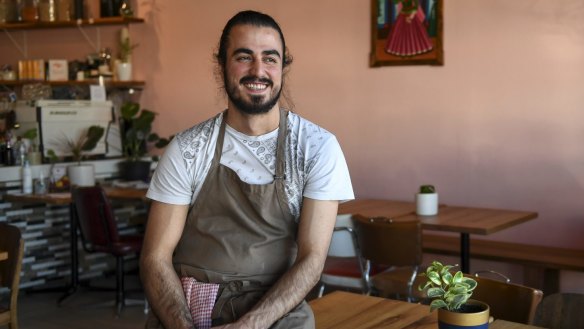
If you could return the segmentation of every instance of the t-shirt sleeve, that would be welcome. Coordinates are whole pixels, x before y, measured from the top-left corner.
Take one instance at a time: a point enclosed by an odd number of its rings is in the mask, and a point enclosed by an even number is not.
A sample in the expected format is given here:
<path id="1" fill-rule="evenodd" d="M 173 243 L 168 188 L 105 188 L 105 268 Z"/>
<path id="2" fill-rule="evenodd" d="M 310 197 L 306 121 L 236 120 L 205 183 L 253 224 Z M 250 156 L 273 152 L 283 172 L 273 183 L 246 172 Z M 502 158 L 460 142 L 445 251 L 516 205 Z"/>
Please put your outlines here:
<path id="1" fill-rule="evenodd" d="M 320 200 L 333 200 L 346 201 L 354 199 L 354 195 L 351 181 L 346 161 L 340 146 L 336 138 L 332 135 L 322 146 L 316 156 L 312 159 L 307 168 L 308 172 L 305 186 L 303 196 L 313 199 Z"/>
<path id="2" fill-rule="evenodd" d="M 164 153 L 157 166 L 154 173 L 146 196 L 153 200 L 171 204 L 182 205 L 190 204 L 192 195 L 192 188 L 186 166 L 180 151 L 179 144 L 176 137 L 167 145 Z"/>

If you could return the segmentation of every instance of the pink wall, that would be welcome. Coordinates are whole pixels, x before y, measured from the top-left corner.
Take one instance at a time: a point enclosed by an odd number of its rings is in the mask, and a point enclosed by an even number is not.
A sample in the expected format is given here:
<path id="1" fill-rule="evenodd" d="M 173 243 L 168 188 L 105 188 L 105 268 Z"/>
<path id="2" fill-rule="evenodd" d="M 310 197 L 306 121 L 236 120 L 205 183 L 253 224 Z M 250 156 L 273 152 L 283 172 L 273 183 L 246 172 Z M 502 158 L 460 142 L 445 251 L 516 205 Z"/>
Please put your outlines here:
<path id="1" fill-rule="evenodd" d="M 337 135 L 348 160 L 357 196 L 411 200 L 418 185 L 431 182 L 438 187 L 442 203 L 533 210 L 540 212 L 539 219 L 491 236 L 496 239 L 584 248 L 581 236 L 584 231 L 584 123 L 584 91 L 584 6 L 577 0 L 556 2 L 527 0 L 517 1 L 445 1 L 445 65 L 441 67 L 415 66 L 369 68 L 370 6 L 368 1 L 225 1 L 200 2 L 142 2 L 141 12 L 148 24 L 132 27 L 132 34 L 142 43 L 134 58 L 148 84 L 142 98 L 144 105 L 164 113 L 158 122 L 160 130 L 168 133 L 184 128 L 221 110 L 225 103 L 213 75 L 212 54 L 225 21 L 239 9 L 253 8 L 270 13 L 280 22 L 295 60 L 288 81 L 297 112 L 319 123 Z"/>
<path id="2" fill-rule="evenodd" d="M 580 0 L 537 0 L 445 1 L 445 66 L 414 66 L 369 68 L 370 1 L 297 0 L 293 1 L 164 1 L 140 0 L 137 12 L 147 23 L 131 26 L 131 34 L 140 45 L 134 56 L 137 77 L 148 81 L 142 96 L 142 105 L 163 114 L 156 124 L 159 132 L 169 134 L 207 118 L 224 108 L 225 101 L 213 74 L 212 55 L 224 24 L 236 11 L 250 8 L 270 13 L 280 22 L 295 60 L 288 82 L 297 112 L 336 133 L 348 160 L 356 196 L 411 200 L 418 185 L 431 182 L 436 185 L 442 202 L 447 204 L 507 208 L 539 211 L 539 219 L 490 236 L 494 239 L 571 247 L 584 249 L 584 111 L 584 6 Z M 81 39 L 76 31 L 39 32 L 45 39 L 69 43 Z M 0 59 L 12 51 L 5 36 L 0 36 Z M 119 28 L 102 28 L 102 40 L 114 32 Z M 577 276 L 571 280 L 582 287 L 583 279 Z"/>

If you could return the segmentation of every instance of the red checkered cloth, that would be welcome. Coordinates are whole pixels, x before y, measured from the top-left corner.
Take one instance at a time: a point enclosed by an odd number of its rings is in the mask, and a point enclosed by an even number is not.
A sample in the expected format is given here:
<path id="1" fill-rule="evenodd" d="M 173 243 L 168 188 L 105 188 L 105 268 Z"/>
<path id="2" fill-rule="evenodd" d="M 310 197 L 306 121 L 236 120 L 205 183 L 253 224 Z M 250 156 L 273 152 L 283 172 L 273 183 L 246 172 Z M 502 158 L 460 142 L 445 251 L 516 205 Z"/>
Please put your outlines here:
<path id="1" fill-rule="evenodd" d="M 201 329 L 207 329 L 211 328 L 212 319 L 211 318 L 212 312 L 216 299 L 219 287 L 219 284 L 197 282 L 193 277 L 182 277 L 181 282 L 186 299 L 195 327 Z"/>

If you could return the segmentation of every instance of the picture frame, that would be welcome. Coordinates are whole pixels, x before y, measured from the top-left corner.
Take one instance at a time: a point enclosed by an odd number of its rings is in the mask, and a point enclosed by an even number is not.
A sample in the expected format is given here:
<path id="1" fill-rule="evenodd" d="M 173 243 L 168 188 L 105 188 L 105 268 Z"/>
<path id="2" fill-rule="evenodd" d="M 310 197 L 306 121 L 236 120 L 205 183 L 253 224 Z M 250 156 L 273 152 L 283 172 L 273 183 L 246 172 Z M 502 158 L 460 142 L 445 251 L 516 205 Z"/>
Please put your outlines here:
<path id="1" fill-rule="evenodd" d="M 443 36 L 443 0 L 371 0 L 371 42 L 370 67 L 406 65 L 444 65 Z"/>

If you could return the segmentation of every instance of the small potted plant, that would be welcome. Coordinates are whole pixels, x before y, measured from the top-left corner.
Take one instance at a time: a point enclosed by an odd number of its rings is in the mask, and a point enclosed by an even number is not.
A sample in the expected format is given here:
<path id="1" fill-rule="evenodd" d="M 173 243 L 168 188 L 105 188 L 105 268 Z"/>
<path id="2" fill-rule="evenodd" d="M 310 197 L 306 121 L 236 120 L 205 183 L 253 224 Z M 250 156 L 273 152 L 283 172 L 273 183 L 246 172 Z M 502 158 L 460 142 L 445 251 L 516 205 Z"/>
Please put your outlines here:
<path id="1" fill-rule="evenodd" d="M 121 110 L 122 144 L 125 161 L 120 163 L 120 176 L 126 180 L 140 180 L 147 181 L 150 173 L 151 161 L 145 159 L 148 152 L 148 146 L 152 145 L 157 148 L 162 148 L 166 146 L 172 137 L 168 138 L 162 138 L 157 134 L 152 131 L 152 124 L 157 114 L 147 109 L 140 109 L 140 104 L 133 102 L 127 102 L 122 105 Z"/>
<path id="2" fill-rule="evenodd" d="M 423 216 L 435 216 L 438 212 L 438 195 L 436 192 L 434 185 L 421 185 L 419 191 L 416 195 L 416 214 Z"/>
<path id="3" fill-rule="evenodd" d="M 105 131 L 103 127 L 99 126 L 90 126 L 86 132 L 81 133 L 77 140 L 67 139 L 66 145 L 71 153 L 74 161 L 78 163 L 75 165 L 70 165 L 67 169 L 69 178 L 71 185 L 82 186 L 91 186 L 95 185 L 94 166 L 90 164 L 82 164 L 81 162 L 85 156 L 85 152 L 88 152 L 94 149 L 103 136 Z"/>
<path id="4" fill-rule="evenodd" d="M 119 60 L 116 64 L 116 68 L 118 80 L 123 81 L 127 81 L 131 80 L 132 75 L 132 71 L 131 56 L 133 51 L 139 44 L 132 44 L 130 39 L 129 32 L 128 28 L 122 28 L 120 33 L 119 54 Z"/>
<path id="5" fill-rule="evenodd" d="M 23 133 L 22 136 L 23 139 L 27 140 L 29 145 L 27 157 L 30 165 L 38 165 L 42 163 L 42 157 L 41 152 L 38 151 L 38 133 L 36 128 L 31 128 Z"/>
<path id="6" fill-rule="evenodd" d="M 463 327 L 474 328 L 487 328 L 489 320 L 489 306 L 482 302 L 470 299 L 478 283 L 470 277 L 465 277 L 461 271 L 451 271 L 457 265 L 444 265 L 437 261 L 433 261 L 427 269 L 425 273 L 419 275 L 427 277 L 427 281 L 420 285 L 419 290 L 424 291 L 427 297 L 432 300 L 430 304 L 430 311 L 438 310 L 438 314 L 439 328 L 459 328 Z"/>

